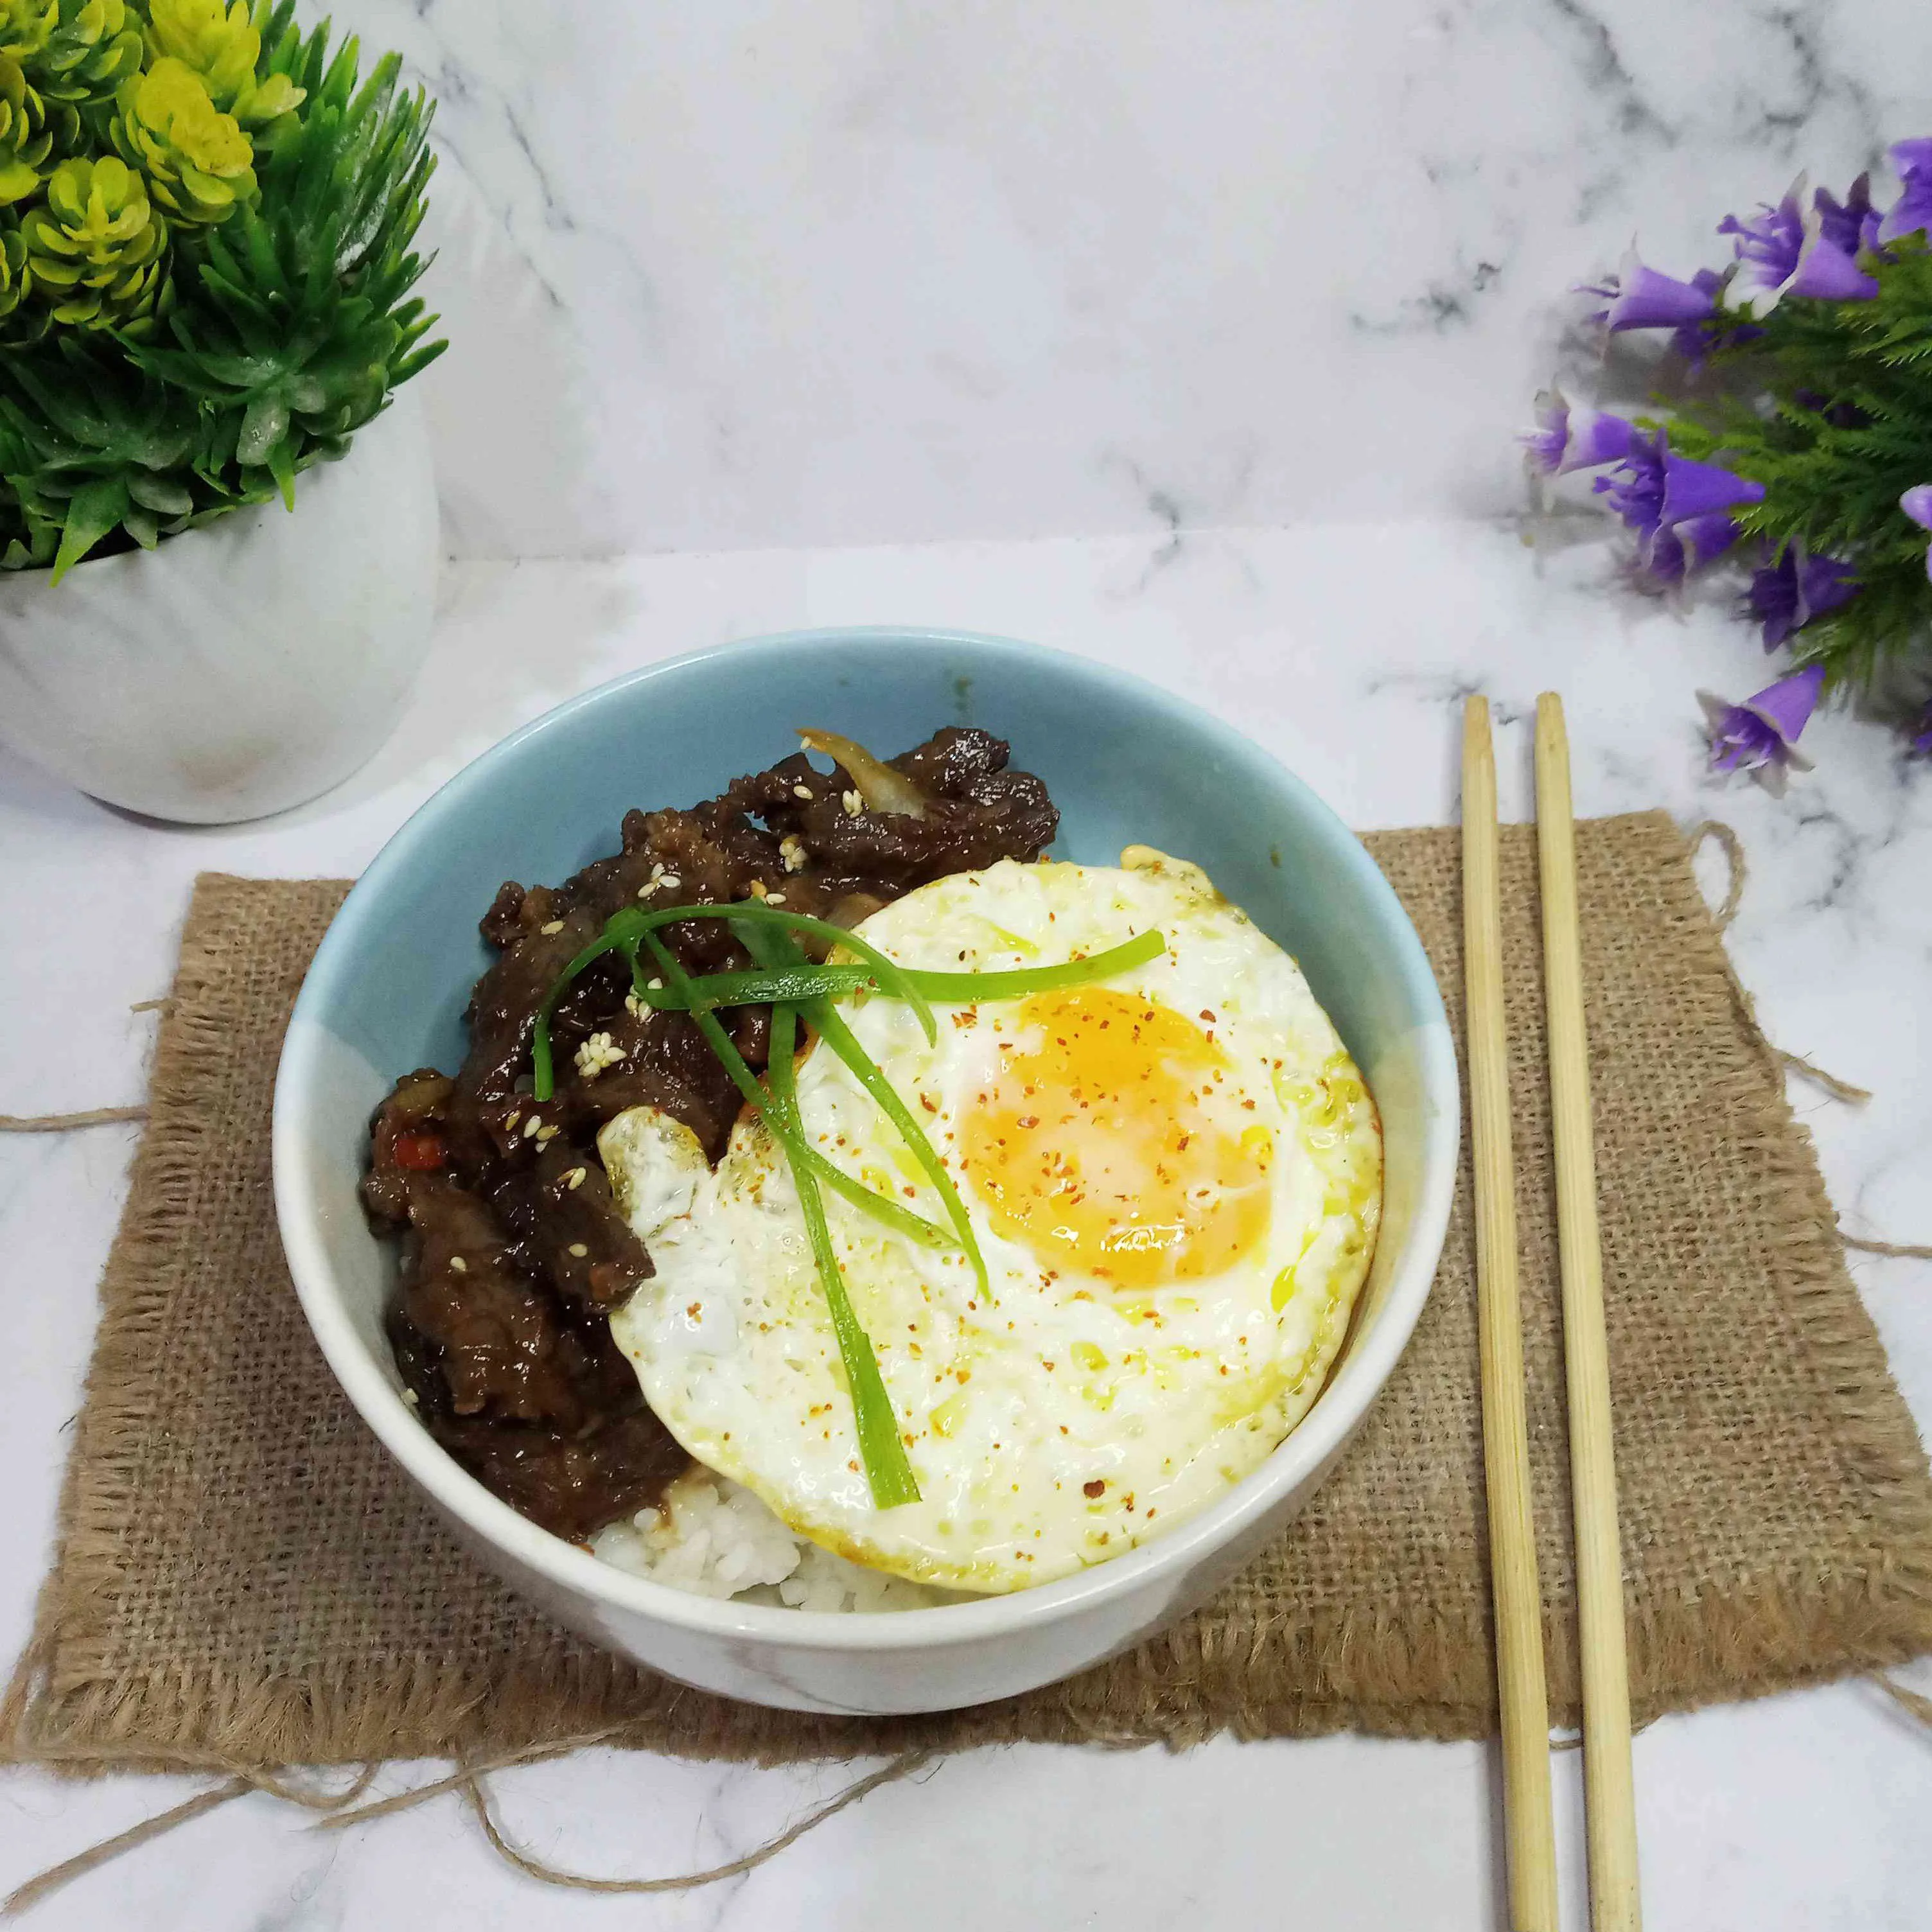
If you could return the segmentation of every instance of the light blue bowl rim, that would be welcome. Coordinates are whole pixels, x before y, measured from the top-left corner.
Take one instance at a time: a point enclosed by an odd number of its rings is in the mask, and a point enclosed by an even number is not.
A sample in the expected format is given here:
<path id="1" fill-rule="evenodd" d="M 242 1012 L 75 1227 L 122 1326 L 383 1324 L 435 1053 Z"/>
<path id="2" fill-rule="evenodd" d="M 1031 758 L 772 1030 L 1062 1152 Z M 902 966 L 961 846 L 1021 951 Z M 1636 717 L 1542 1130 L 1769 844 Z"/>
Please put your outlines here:
<path id="1" fill-rule="evenodd" d="M 1438 985 L 1408 915 L 1362 842 L 1304 782 L 1230 725 L 1150 681 L 1076 654 L 1009 638 L 945 628 L 874 625 L 808 628 L 709 645 L 624 673 L 557 705 L 499 741 L 450 778 L 392 834 L 351 890 L 320 944 L 295 1005 L 278 1072 L 272 1127 L 277 1219 L 298 1297 L 325 1358 L 364 1420 L 416 1481 L 471 1532 L 571 1594 L 694 1632 L 829 1650 L 915 1651 L 1037 1628 L 1090 1609 L 1166 1571 L 1181 1572 L 1241 1534 L 1282 1496 L 1318 1473 L 1350 1436 L 1400 1360 L 1426 1300 L 1446 1232 L 1460 1144 L 1460 1099 L 1455 1054 Z M 978 658 L 991 674 L 1000 662 L 1048 667 L 1162 712 L 1232 759 L 1264 763 L 1288 808 L 1320 830 L 1382 916 L 1381 938 L 1391 945 L 1414 1012 L 1424 1101 L 1431 1109 L 1411 1240 L 1374 1329 L 1349 1344 L 1322 1396 L 1268 1460 L 1222 1498 L 1166 1535 L 1074 1576 L 1006 1595 L 874 1616 L 813 1612 L 698 1597 L 622 1571 L 540 1528 L 485 1490 L 429 1436 L 353 1332 L 313 1228 L 326 1204 L 312 1198 L 292 1148 L 314 1101 L 316 1046 L 330 1005 L 351 993 L 363 932 L 379 917 L 387 883 L 457 826 L 500 770 L 544 735 L 620 694 L 724 659 L 832 648 L 866 640 Z"/>

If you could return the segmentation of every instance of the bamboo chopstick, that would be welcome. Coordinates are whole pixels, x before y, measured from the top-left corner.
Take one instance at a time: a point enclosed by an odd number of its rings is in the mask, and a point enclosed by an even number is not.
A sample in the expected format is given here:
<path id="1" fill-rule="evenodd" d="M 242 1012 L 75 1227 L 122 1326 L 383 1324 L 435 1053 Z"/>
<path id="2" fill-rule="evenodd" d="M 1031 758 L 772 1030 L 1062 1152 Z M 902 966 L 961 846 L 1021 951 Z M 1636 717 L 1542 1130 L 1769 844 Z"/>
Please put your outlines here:
<path id="1" fill-rule="evenodd" d="M 1536 773 L 1552 1117 L 1578 1581 L 1588 1866 L 1594 1932 L 1636 1932 L 1641 1924 L 1622 1580 L 1583 993 L 1569 753 L 1560 698 L 1547 692 L 1538 700 Z"/>
<path id="2" fill-rule="evenodd" d="M 1466 701 L 1462 791 L 1465 944 L 1484 1451 L 1502 1737 L 1510 1925 L 1514 1932 L 1557 1932 L 1558 1909 L 1540 1586 L 1532 1508 L 1523 1375 L 1506 1029 L 1503 1003 L 1496 772 L 1487 701 L 1474 696 Z"/>

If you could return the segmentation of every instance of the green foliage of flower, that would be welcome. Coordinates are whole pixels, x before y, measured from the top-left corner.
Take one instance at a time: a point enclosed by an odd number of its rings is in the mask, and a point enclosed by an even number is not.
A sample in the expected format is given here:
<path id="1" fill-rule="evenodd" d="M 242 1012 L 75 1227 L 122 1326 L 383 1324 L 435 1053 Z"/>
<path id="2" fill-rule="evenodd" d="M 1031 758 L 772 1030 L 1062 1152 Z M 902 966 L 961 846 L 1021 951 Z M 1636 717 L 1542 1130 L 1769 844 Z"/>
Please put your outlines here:
<path id="1" fill-rule="evenodd" d="M 62 162 L 50 182 L 46 202 L 28 212 L 21 224 L 34 294 L 51 308 L 53 321 L 78 327 L 134 328 L 152 322 L 161 287 L 168 233 L 164 218 L 151 205 L 142 178 L 116 157 L 107 155 L 98 161 L 76 158 Z"/>
<path id="2" fill-rule="evenodd" d="M 1901 494 L 1932 478 L 1932 256 L 1922 234 L 1893 242 L 1876 272 L 1877 293 L 1864 302 L 1786 301 L 1756 320 L 1757 336 L 1720 344 L 1713 352 L 1711 393 L 1677 400 L 1668 426 L 1672 448 L 1698 460 L 1718 460 L 1766 486 L 1763 500 L 1733 512 L 1745 534 L 1846 560 L 1854 569 L 1860 592 L 1838 609 L 1816 616 L 1792 640 L 1795 661 L 1824 666 L 1828 688 L 1872 684 L 1897 657 L 1927 650 L 1927 533 L 1899 512 Z"/>
<path id="3" fill-rule="evenodd" d="M 122 84 L 110 132 L 116 149 L 145 172 L 155 199 L 178 220 L 211 224 L 224 221 L 257 191 L 254 146 L 235 118 L 218 109 L 201 75 L 176 58 L 165 56 Z"/>
<path id="4" fill-rule="evenodd" d="M 218 5 L 216 0 L 51 0 L 33 17 L 53 21 L 30 62 L 0 54 L 0 198 L 16 203 L 0 220 L 0 568 L 52 566 L 56 577 L 98 548 L 146 544 L 236 508 L 279 498 L 292 508 L 299 472 L 345 452 L 350 437 L 444 346 L 428 339 L 436 319 L 412 292 L 427 263 L 412 250 L 434 160 L 427 150 L 430 104 L 399 87 L 399 61 L 386 56 L 364 80 L 354 40 L 332 50 L 326 25 L 304 34 L 295 25 L 293 0 Z M 0 20 L 27 17 L 19 0 L 0 0 Z"/>

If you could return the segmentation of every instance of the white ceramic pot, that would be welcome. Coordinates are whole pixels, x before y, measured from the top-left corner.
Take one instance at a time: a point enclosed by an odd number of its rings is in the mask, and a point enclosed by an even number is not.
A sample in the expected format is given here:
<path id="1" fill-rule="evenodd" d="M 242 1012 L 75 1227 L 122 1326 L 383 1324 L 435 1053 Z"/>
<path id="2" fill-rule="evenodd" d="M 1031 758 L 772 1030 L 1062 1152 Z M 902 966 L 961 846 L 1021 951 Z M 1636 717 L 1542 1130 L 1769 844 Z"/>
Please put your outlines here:
<path id="1" fill-rule="evenodd" d="M 241 511 L 142 550 L 82 562 L 55 586 L 46 570 L 0 573 L 0 742 L 106 802 L 165 820 L 208 824 L 250 819 L 289 808 L 328 790 L 364 764 L 392 732 L 430 642 L 441 541 L 428 435 L 417 399 L 405 388 L 386 412 L 357 434 L 345 458 L 302 473 L 293 514 L 278 502 Z"/>

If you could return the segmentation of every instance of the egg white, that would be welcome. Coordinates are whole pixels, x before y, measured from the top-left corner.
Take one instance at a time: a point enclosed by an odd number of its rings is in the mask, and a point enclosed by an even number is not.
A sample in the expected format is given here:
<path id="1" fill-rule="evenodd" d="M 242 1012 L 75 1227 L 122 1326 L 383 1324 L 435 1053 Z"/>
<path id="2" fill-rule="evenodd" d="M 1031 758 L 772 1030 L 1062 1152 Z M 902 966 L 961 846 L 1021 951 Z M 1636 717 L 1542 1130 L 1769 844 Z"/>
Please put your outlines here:
<path id="1" fill-rule="evenodd" d="M 863 936 L 906 966 L 990 971 L 1082 957 L 1158 927 L 1168 940 L 1162 957 L 1106 983 L 1207 1027 L 1228 1060 L 1248 1120 L 1272 1138 L 1267 1234 L 1216 1274 L 1133 1291 L 1041 1259 L 1023 1240 L 1003 1238 L 958 1157 L 961 1130 L 1017 1037 L 1018 1006 L 938 1006 L 938 1041 L 929 1046 L 905 1005 L 878 994 L 843 1003 L 848 1023 L 917 1117 L 958 1182 L 990 1274 L 985 1293 L 958 1250 L 922 1246 L 826 1192 L 826 1213 L 852 1304 L 870 1336 L 922 1495 L 917 1503 L 875 1508 L 858 1450 L 851 1401 L 785 1160 L 761 1123 L 748 1112 L 713 1172 L 687 1130 L 648 1108 L 619 1116 L 598 1142 L 619 1200 L 650 1252 L 656 1273 L 611 1319 L 652 1407 L 695 1458 L 753 1490 L 797 1533 L 872 1567 L 949 1588 L 1000 1592 L 1054 1579 L 1118 1554 L 1184 1520 L 1256 1467 L 1319 1394 L 1370 1259 L 1380 1214 L 1381 1142 L 1372 1100 L 1296 964 L 1191 866 L 1132 847 L 1118 869 L 1009 862 L 927 885 L 872 916 Z M 945 1220 L 940 1199 L 876 1105 L 830 1051 L 817 1047 L 798 1068 L 805 1129 L 831 1159 L 932 1222 Z"/>

